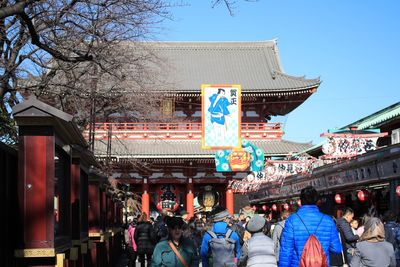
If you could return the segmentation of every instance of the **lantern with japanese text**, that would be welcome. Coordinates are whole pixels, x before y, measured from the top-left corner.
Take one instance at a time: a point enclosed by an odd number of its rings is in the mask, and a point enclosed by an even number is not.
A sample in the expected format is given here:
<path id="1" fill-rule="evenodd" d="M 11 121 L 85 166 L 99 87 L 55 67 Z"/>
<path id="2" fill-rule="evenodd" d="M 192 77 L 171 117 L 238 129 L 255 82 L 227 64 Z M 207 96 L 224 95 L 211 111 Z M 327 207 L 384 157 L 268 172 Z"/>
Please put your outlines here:
<path id="1" fill-rule="evenodd" d="M 399 198 L 400 196 L 400 186 L 399 184 L 396 188 L 396 193 Z"/>
<path id="2" fill-rule="evenodd" d="M 287 203 L 286 202 L 283 206 L 284 210 L 288 211 L 290 207 L 291 206 Z"/>
<path id="3" fill-rule="evenodd" d="M 277 205 L 275 204 L 272 205 L 272 210 L 275 211 L 277 211 Z"/>
<path id="4" fill-rule="evenodd" d="M 366 190 L 360 190 L 357 194 L 357 196 L 359 200 L 359 201 L 363 202 L 368 200 L 369 198 L 369 192 Z"/>
<path id="5" fill-rule="evenodd" d="M 339 204 L 343 204 L 345 202 L 345 198 L 343 194 L 336 194 L 334 198 L 336 203 Z"/>
<path id="6" fill-rule="evenodd" d="M 160 185 L 158 189 L 158 198 L 157 209 L 161 211 L 162 210 L 164 209 L 172 212 L 177 210 L 179 206 L 179 201 L 177 195 L 178 197 L 179 192 L 175 186 L 170 184 L 165 184 L 167 185 Z"/>

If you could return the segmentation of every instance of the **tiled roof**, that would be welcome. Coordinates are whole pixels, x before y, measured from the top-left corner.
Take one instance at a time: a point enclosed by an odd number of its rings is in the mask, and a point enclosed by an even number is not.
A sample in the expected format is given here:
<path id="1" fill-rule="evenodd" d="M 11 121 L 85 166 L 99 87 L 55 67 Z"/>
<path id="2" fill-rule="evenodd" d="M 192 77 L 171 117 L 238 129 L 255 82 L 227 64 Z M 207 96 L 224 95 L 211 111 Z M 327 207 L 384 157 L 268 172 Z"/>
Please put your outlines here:
<path id="1" fill-rule="evenodd" d="M 214 151 L 206 150 L 201 150 L 201 140 L 113 140 L 112 143 L 112 154 L 114 157 L 127 158 L 166 158 L 170 157 L 177 158 L 214 158 Z M 263 149 L 266 156 L 277 156 L 286 155 L 290 152 L 295 153 L 306 149 L 312 146 L 310 143 L 299 143 L 283 140 L 269 141 L 271 140 L 250 140 L 254 145 Z M 101 157 L 106 155 L 107 145 L 104 141 L 96 141 L 95 146 L 95 152 L 96 156 Z"/>
<path id="2" fill-rule="evenodd" d="M 247 42 L 149 42 L 144 45 L 159 58 L 161 62 L 165 63 L 159 75 L 161 75 L 166 84 L 171 84 L 169 90 L 185 92 L 200 92 L 201 84 L 241 84 L 244 92 L 267 92 L 294 91 L 313 88 L 317 87 L 320 83 L 319 78 L 313 79 L 306 79 L 303 77 L 296 77 L 285 74 L 281 65 L 276 41 Z M 124 43 L 128 46 L 137 47 L 135 44 Z"/>
<path id="3" fill-rule="evenodd" d="M 350 127 L 355 125 L 358 126 L 358 130 L 362 130 L 366 129 L 377 128 L 393 119 L 397 117 L 397 118 L 400 117 L 400 102 L 397 102 L 397 103 L 376 112 L 357 121 L 343 127 L 340 129 L 346 129 Z"/>

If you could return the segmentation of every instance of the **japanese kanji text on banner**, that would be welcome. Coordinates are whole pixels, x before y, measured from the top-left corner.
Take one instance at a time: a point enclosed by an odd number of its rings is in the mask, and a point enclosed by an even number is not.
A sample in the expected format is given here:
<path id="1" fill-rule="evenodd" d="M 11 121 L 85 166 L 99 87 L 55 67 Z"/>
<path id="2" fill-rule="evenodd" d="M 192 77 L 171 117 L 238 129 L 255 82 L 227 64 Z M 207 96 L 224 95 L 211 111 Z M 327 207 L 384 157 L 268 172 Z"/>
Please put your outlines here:
<path id="1" fill-rule="evenodd" d="M 202 84 L 202 149 L 226 149 L 241 148 L 241 85 L 214 85 Z"/>

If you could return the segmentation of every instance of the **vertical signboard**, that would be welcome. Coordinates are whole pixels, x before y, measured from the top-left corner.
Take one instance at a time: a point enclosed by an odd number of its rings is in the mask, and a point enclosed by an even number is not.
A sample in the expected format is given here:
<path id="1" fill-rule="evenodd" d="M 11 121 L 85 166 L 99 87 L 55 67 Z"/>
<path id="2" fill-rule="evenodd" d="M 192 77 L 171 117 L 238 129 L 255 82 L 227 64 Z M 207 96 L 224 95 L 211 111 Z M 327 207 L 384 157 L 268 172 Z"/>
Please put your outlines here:
<path id="1" fill-rule="evenodd" d="M 216 85 L 202 84 L 202 149 L 228 149 L 241 148 L 241 85 Z"/>

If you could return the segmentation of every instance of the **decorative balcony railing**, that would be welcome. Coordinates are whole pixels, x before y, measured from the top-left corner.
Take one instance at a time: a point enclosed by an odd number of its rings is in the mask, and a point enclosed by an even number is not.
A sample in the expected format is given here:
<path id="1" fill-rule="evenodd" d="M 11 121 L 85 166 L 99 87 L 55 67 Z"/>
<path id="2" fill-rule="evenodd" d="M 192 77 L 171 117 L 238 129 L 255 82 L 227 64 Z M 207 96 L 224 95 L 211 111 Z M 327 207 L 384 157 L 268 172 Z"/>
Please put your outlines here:
<path id="1" fill-rule="evenodd" d="M 134 140 L 159 139 L 176 139 L 180 140 L 201 139 L 202 131 L 202 127 L 201 123 L 196 123 L 190 122 L 192 123 L 95 123 L 94 135 L 96 140 L 106 140 L 110 134 L 112 138 Z M 242 123 L 241 126 L 242 138 L 253 139 L 269 139 L 274 140 L 281 139 L 283 135 L 283 131 L 280 123 Z M 84 132 L 85 139 L 89 139 L 89 131 L 87 128 Z"/>

